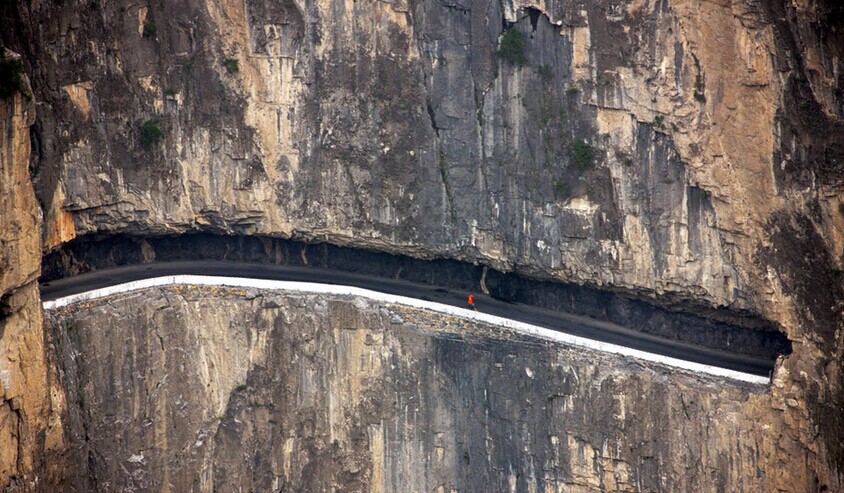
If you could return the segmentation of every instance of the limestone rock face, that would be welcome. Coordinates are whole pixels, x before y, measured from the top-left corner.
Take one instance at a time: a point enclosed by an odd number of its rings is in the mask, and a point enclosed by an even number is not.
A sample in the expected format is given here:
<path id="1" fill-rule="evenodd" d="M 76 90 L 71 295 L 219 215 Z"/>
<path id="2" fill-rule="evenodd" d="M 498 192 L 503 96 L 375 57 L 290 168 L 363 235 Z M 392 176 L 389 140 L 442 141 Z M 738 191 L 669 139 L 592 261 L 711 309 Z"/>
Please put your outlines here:
<path id="1" fill-rule="evenodd" d="M 61 426 L 52 427 L 50 397 L 40 298 L 37 282 L 41 264 L 41 214 L 29 175 L 30 149 L 30 129 L 35 117 L 35 105 L 27 96 L 19 92 L 9 97 L 0 98 L 0 206 L 0 487 L 29 492 L 39 486 L 39 474 L 49 474 L 45 462 L 47 450 L 61 445 Z M 19 59 L 19 55 L 0 48 L 4 59 Z"/>
<path id="2" fill-rule="evenodd" d="M 802 455 L 809 469 L 783 470 L 782 486 L 799 474 L 797 484 L 840 485 L 844 455 L 844 265 L 844 71 L 844 13 L 835 0 L 643 0 L 619 1 L 436 0 L 346 1 L 332 0 L 197 0 L 149 2 L 75 0 L 59 2 L 8 2 L 0 7 L 0 37 L 26 57 L 38 110 L 32 135 L 35 190 L 45 214 L 42 245 L 49 250 L 85 233 L 175 234 L 193 231 L 314 239 L 423 257 L 457 258 L 530 275 L 618 289 L 643 298 L 669 297 L 719 309 L 749 311 L 773 322 L 795 343 L 795 353 L 777 369 L 775 390 L 797 404 L 780 411 L 759 403 L 754 423 L 787 423 L 775 447 L 787 457 Z M 33 256 L 30 236 L 0 231 L 8 266 Z M 2 268 L 3 292 L 33 275 L 37 268 Z M 20 215 L 38 216 L 30 199 Z"/>
<path id="3" fill-rule="evenodd" d="M 39 65 L 34 74 L 37 98 L 45 103 L 38 116 L 37 191 L 46 211 L 44 243 L 48 248 L 89 232 L 176 233 L 195 230 L 317 239 L 422 256 L 454 257 L 566 280 L 628 289 L 650 297 L 666 295 L 757 312 L 781 325 L 794 339 L 837 331 L 840 308 L 805 318 L 795 282 L 783 280 L 808 267 L 769 260 L 778 233 L 814 236 L 811 249 L 821 256 L 810 277 L 841 285 L 830 273 L 839 269 L 844 215 L 840 214 L 842 101 L 838 62 L 841 15 L 833 3 L 653 1 L 576 3 L 477 0 L 460 5 L 436 1 L 343 3 L 196 0 L 147 6 L 126 2 L 19 5 L 22 36 Z M 509 58 L 498 54 L 504 30 L 519 33 L 523 48 Z M 840 286 L 831 290 L 833 307 L 842 300 Z M 821 316 L 825 327 L 799 328 Z"/>
<path id="4" fill-rule="evenodd" d="M 551 3 L 473 1 L 461 6 L 437 1 L 340 3 L 197 0 L 146 6 L 127 2 L 21 5 L 21 16 L 44 27 L 29 34 L 34 58 L 44 62 L 35 75 L 38 96 L 45 104 L 39 115 L 38 193 L 46 208 L 45 243 L 49 248 L 85 232 L 173 233 L 196 230 L 312 238 L 426 256 L 457 257 L 596 285 L 611 284 L 653 295 L 667 293 L 758 311 L 786 323 L 788 306 L 769 295 L 775 284 L 754 258 L 776 213 L 804 212 L 813 201 L 826 211 L 822 230 L 831 232 L 837 220 L 836 172 L 808 184 L 791 178 L 820 164 L 804 161 L 813 145 L 782 134 L 794 112 L 782 98 L 805 71 L 819 74 L 809 79 L 828 111 L 827 127 L 840 125 L 838 82 L 821 36 L 829 27 L 800 24 L 800 33 L 817 33 L 801 52 L 782 50 L 791 25 L 779 25 L 779 13 L 752 0 L 728 3 L 698 1 Z M 504 27 L 520 33 L 523 62 L 497 55 Z M 789 60 L 806 58 L 813 67 L 792 67 Z M 806 7 L 793 14 L 797 20 L 807 18 Z"/>
<path id="5" fill-rule="evenodd" d="M 63 408 L 64 392 L 51 377 L 44 341 L 41 304 L 37 284 L 30 283 L 13 291 L 4 298 L 4 312 L 0 320 L 0 484 L 9 491 L 48 491 L 58 481 L 65 466 L 61 458 L 65 450 L 60 415 Z"/>
<path id="6" fill-rule="evenodd" d="M 812 491 L 817 485 L 812 466 L 793 439 L 807 410 L 778 379 L 773 388 L 742 388 L 729 383 L 580 349 L 571 349 L 441 315 L 359 299 L 250 290 L 179 287 L 143 291 L 47 313 L 47 332 L 56 352 L 59 380 L 67 391 L 68 411 L 64 426 L 72 447 L 66 478 L 54 491 L 409 491 Z M 834 492 L 841 483 L 825 483 Z"/>
<path id="7" fill-rule="evenodd" d="M 29 174 L 30 152 L 30 126 L 35 122 L 35 103 L 20 92 L 10 97 L 0 99 L 0 178 L 0 296 L 33 282 L 39 275 L 42 255 L 40 241 L 41 213 Z M 20 59 L 19 55 L 7 51 L 1 54 L 5 58 Z"/>

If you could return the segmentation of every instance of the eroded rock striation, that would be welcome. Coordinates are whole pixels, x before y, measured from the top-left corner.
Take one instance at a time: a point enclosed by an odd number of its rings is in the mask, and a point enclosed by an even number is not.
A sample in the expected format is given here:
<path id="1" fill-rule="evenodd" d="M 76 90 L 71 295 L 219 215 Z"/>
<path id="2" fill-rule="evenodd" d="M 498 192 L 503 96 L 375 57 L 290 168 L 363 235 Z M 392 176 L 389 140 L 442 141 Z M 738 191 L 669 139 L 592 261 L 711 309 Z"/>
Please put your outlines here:
<path id="1" fill-rule="evenodd" d="M 836 145 L 832 145 L 841 118 L 834 71 L 812 45 L 811 57 L 790 46 L 805 31 L 837 36 L 829 25 L 793 27 L 780 21 L 781 11 L 757 3 L 637 2 L 628 4 L 556 2 L 545 6 L 485 0 L 463 6 L 437 2 L 338 4 L 187 2 L 152 5 L 107 3 L 18 6 L 31 56 L 40 63 L 34 72 L 38 97 L 45 103 L 37 121 L 37 185 L 47 212 L 45 243 L 51 247 L 86 232 L 168 233 L 200 230 L 313 238 L 420 255 L 458 257 L 583 282 L 629 287 L 653 294 L 670 293 L 782 315 L 766 301 L 772 282 L 753 263 L 777 216 L 804 212 L 817 201 L 819 235 L 835 230 Z M 803 113 L 781 101 L 793 86 L 823 89 L 823 140 L 797 139 L 798 128 L 785 135 L 779 128 Z M 498 55 L 503 30 L 518 32 L 523 45 L 517 59 Z M 816 181 L 797 180 L 817 167 L 828 170 Z M 812 40 L 834 52 L 834 39 Z"/>
<path id="2" fill-rule="evenodd" d="M 788 490 L 840 489 L 844 449 L 844 265 L 844 76 L 840 68 L 844 47 L 844 11 L 834 0 L 647 0 L 578 2 L 509 0 L 344 2 L 199 0 L 152 2 L 78 0 L 58 2 L 6 2 L 0 6 L 0 37 L 26 61 L 33 101 L 4 98 L 3 173 L 0 225 L 24 225 L 0 229 L 2 295 L 31 284 L 38 271 L 36 240 L 48 251 L 84 234 L 171 235 L 197 231 L 313 240 L 427 258 L 452 258 L 536 277 L 618 290 L 652 301 L 752 314 L 787 334 L 795 352 L 778 368 L 772 394 L 783 393 L 794 406 L 773 409 L 763 403 L 744 419 L 784 424 L 771 450 L 782 462 L 766 473 L 766 487 Z M 30 166 L 44 221 L 24 181 Z M 2 464 L 19 463 L 20 451 L 3 455 Z M 36 293 L 29 293 L 29 314 L 37 314 Z M 37 320 L 25 324 L 27 333 L 40 334 Z"/>
<path id="3" fill-rule="evenodd" d="M 810 490 L 815 480 L 802 452 L 790 456 L 791 444 L 784 442 L 790 423 L 804 419 L 802 405 L 793 403 L 779 377 L 772 388 L 750 388 L 582 349 L 569 348 L 437 314 L 347 297 L 215 288 L 176 287 L 147 290 L 48 312 L 47 330 L 56 355 L 59 379 L 68 391 L 65 433 L 73 444 L 65 484 L 88 491 L 488 491 L 735 491 Z"/>
<path id="4" fill-rule="evenodd" d="M 38 487 L 40 479 L 50 471 L 46 458 L 50 450 L 61 445 L 61 428 L 54 419 L 58 416 L 52 413 L 39 291 L 37 283 L 41 264 L 41 214 L 29 174 L 30 146 L 30 129 L 35 117 L 35 108 L 25 74 L 18 74 L 17 86 L 11 86 L 12 94 L 0 98 L 0 210 L 0 487 L 27 490 Z M 0 47 L 0 56 L 4 62 L 19 62 L 21 56 Z"/>

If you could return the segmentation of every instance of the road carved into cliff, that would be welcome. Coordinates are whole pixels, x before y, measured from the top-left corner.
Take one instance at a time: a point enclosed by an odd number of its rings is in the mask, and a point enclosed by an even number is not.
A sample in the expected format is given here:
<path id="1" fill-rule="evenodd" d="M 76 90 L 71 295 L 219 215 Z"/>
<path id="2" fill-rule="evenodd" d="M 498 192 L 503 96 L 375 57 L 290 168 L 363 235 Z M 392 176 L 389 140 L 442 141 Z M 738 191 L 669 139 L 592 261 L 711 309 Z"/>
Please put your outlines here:
<path id="1" fill-rule="evenodd" d="M 504 327 L 519 333 L 567 345 L 616 354 L 666 366 L 752 384 L 766 385 L 776 361 L 700 347 L 633 331 L 612 323 L 517 303 L 511 303 L 475 293 L 475 303 L 479 311 L 472 311 L 466 304 L 467 291 L 324 269 L 228 262 L 196 261 L 157 263 L 102 270 L 49 282 L 42 284 L 43 307 L 47 310 L 133 291 L 171 285 L 219 286 L 363 297 L 383 303 L 404 305 Z"/>

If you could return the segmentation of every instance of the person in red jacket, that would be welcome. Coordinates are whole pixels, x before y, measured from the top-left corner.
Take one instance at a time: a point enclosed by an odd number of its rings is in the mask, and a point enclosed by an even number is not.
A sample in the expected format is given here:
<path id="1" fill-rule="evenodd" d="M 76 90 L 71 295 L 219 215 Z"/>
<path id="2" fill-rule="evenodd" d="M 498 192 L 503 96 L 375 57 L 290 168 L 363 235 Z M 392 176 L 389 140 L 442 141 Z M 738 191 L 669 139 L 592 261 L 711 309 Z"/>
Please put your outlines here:
<path id="1" fill-rule="evenodd" d="M 477 311 L 477 309 L 474 303 L 474 296 L 473 294 L 469 294 L 468 299 L 468 303 L 471 308 L 476 311 Z"/>

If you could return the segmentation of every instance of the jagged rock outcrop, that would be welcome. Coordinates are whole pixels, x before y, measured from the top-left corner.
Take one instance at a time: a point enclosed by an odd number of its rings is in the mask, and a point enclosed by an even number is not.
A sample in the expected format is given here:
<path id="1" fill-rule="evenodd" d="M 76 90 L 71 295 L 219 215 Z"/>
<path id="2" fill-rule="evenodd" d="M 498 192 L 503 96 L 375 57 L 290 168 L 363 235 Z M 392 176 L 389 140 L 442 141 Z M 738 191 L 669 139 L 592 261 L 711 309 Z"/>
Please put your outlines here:
<path id="1" fill-rule="evenodd" d="M 749 388 L 582 349 L 567 348 L 441 315 L 358 299 L 235 289 L 176 287 L 132 293 L 47 313 L 47 328 L 69 404 L 65 430 L 73 448 L 63 488 L 90 491 L 376 491 L 429 492 L 474 491 L 817 491 L 816 477 L 802 449 L 789 441 L 793 422 L 805 420 L 806 409 L 778 377 L 772 389 Z M 826 484 L 831 492 L 842 485 Z"/>

